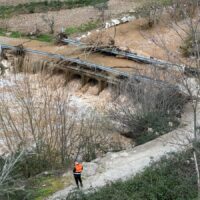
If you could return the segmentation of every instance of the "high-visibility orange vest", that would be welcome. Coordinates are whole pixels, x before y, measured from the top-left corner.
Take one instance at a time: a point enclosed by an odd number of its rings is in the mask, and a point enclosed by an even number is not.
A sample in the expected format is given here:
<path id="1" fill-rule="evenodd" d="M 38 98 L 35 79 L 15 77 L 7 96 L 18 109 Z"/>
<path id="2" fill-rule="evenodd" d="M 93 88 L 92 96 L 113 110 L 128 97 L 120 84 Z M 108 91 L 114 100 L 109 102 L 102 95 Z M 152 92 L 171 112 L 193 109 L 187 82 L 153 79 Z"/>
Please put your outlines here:
<path id="1" fill-rule="evenodd" d="M 83 169 L 83 168 L 82 164 L 78 163 L 80 164 L 76 164 L 75 167 L 75 172 L 77 173 L 81 173 Z"/>

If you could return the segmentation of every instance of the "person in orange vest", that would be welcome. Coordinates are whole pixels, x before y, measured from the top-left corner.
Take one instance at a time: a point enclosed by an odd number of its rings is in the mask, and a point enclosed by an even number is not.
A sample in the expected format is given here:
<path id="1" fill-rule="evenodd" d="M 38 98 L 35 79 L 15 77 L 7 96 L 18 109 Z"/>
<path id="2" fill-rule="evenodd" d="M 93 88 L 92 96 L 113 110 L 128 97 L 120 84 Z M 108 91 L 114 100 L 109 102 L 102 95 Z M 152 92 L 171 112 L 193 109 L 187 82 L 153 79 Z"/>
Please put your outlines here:
<path id="1" fill-rule="evenodd" d="M 83 165 L 80 163 L 76 161 L 75 162 L 75 163 L 73 171 L 75 181 L 78 188 L 79 188 L 79 184 L 80 182 L 80 186 L 83 187 L 81 176 L 81 174 L 83 170 Z"/>

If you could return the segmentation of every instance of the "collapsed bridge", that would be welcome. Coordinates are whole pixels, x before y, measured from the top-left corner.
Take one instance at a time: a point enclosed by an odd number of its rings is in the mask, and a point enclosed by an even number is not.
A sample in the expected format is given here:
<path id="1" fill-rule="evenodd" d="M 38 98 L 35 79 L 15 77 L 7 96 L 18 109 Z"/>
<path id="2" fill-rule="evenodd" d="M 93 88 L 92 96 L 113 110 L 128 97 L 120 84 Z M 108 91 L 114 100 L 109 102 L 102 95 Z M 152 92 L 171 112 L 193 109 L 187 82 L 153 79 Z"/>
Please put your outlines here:
<path id="1" fill-rule="evenodd" d="M 54 59 L 54 63 L 56 59 L 57 68 L 53 70 L 64 72 L 66 75 L 66 80 L 69 81 L 75 76 L 79 76 L 83 87 L 90 79 L 98 81 L 98 94 L 109 84 L 115 85 L 119 85 L 123 81 L 127 80 L 131 78 L 138 82 L 147 82 L 172 87 L 178 90 L 178 87 L 170 84 L 164 81 L 155 79 L 147 76 L 142 75 L 138 75 L 117 70 L 110 67 L 105 66 L 85 61 L 80 59 L 67 57 L 60 54 L 56 54 L 25 48 L 22 46 L 13 46 L 4 44 L 0 44 L 0 49 L 1 57 L 5 58 L 9 55 L 12 55 L 16 57 L 19 57 L 21 61 L 20 64 L 24 63 L 24 55 L 29 54 L 37 55 L 43 57 L 43 60 L 47 60 L 46 64 L 50 64 L 49 63 L 48 59 Z M 46 70 L 47 66 L 42 64 L 41 71 Z"/>
<path id="2" fill-rule="evenodd" d="M 164 69 L 168 69 L 177 71 L 182 72 L 188 76 L 199 76 L 200 74 L 199 70 L 190 66 L 182 65 L 175 64 L 167 61 L 155 58 L 151 56 L 150 57 L 142 55 L 138 55 L 137 53 L 129 51 L 130 50 L 123 50 L 113 45 L 109 46 L 95 46 L 93 43 L 92 45 L 80 42 L 80 41 L 69 38 L 62 38 L 61 37 L 60 42 L 67 45 L 69 44 L 70 45 L 76 46 L 83 49 L 93 53 L 94 52 L 115 56 L 121 56 L 121 57 L 135 62 L 152 65 L 156 66 L 157 68 Z"/>

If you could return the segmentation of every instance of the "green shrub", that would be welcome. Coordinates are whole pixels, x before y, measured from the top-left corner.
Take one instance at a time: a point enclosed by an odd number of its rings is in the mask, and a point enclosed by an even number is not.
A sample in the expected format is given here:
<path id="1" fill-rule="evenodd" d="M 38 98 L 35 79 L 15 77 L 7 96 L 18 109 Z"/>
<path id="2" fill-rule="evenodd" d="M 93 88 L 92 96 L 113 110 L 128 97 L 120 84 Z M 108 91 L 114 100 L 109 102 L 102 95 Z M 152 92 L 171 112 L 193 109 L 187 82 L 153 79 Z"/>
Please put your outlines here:
<path id="1" fill-rule="evenodd" d="M 28 37 L 32 39 L 33 39 L 43 42 L 53 42 L 54 40 L 54 36 L 50 34 L 42 34 L 32 37 L 34 36 L 27 36 L 23 33 L 16 31 L 6 31 L 5 29 L 1 28 L 0 29 L 0 36 L 5 36 L 13 38 L 18 38 L 22 37 L 26 38 Z M 6 34 L 10 33 L 9 34 L 9 35 Z"/>
<path id="2" fill-rule="evenodd" d="M 9 33 L 8 37 L 15 38 L 25 37 L 24 36 L 24 34 L 20 32 L 16 31 L 6 31 L 5 29 L 1 28 L 0 29 L 0 36 L 7 36 L 8 32 Z"/>
<path id="3" fill-rule="evenodd" d="M 131 80 L 122 87 L 122 93 L 126 98 L 125 102 L 120 102 L 115 106 L 111 106 L 109 112 L 109 117 L 113 120 L 115 125 L 117 122 L 116 128 L 121 134 L 133 139 L 138 144 L 142 144 L 148 141 L 156 138 L 170 131 L 175 129 L 179 124 L 179 119 L 181 116 L 182 111 L 185 104 L 188 100 L 187 97 L 182 94 L 175 88 L 161 85 L 159 86 L 155 84 L 142 83 L 138 84 L 133 80 Z"/>
<path id="4" fill-rule="evenodd" d="M 37 36 L 36 37 L 35 39 L 39 41 L 46 42 L 53 42 L 54 38 L 54 36 L 53 35 L 45 34 L 41 34 Z"/>
<path id="5" fill-rule="evenodd" d="M 17 31 L 13 31 L 12 33 L 11 31 L 10 37 L 15 38 L 21 38 L 19 37 L 23 36 L 23 34 Z"/>
<path id="6" fill-rule="evenodd" d="M 186 38 L 182 45 L 180 47 L 181 51 L 183 55 L 183 56 L 188 57 L 193 56 L 198 58 L 199 53 L 200 53 L 199 49 L 200 45 L 200 31 L 198 31 L 194 34 L 190 33 L 189 34 Z"/>
<path id="7" fill-rule="evenodd" d="M 25 190 L 23 186 L 24 186 L 23 181 L 21 181 L 21 177 L 20 174 L 16 173 L 15 174 L 16 165 L 20 162 L 24 155 L 23 152 L 19 152 L 14 155 L 4 156 L 0 156 L 0 199 L 3 200 L 10 200 L 8 199 L 17 200 L 26 199 L 30 194 L 29 190 Z"/>
<path id="8" fill-rule="evenodd" d="M 178 126 L 179 124 L 178 120 L 172 116 L 165 114 L 167 113 L 155 112 L 150 112 L 140 116 L 135 116 L 135 120 L 134 124 L 135 124 L 133 131 L 134 133 L 132 137 L 133 137 L 138 145 L 143 144 L 160 136 L 168 132 L 169 132 Z M 152 130 L 150 131 L 147 129 L 151 128 Z"/>
<path id="9" fill-rule="evenodd" d="M 40 152 L 42 153 L 38 154 L 33 152 L 31 153 L 26 154 L 20 162 L 19 161 L 15 168 L 14 173 L 19 175 L 22 177 L 27 178 L 32 177 L 41 173 L 45 171 L 60 169 L 61 169 L 66 166 L 64 166 L 62 165 L 60 160 L 54 158 L 59 158 L 58 153 L 56 152 L 52 152 L 52 159 L 48 157 L 46 153 L 42 151 Z"/>

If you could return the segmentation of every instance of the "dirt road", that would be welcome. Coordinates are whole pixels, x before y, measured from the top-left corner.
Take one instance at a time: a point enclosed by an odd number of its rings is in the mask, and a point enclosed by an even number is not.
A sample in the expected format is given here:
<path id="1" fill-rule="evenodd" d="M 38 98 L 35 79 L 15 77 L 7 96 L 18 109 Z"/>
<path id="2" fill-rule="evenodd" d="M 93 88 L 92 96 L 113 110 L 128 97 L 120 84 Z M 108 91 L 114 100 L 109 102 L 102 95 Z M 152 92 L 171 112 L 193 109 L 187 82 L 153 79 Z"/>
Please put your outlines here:
<path id="1" fill-rule="evenodd" d="M 110 182 L 112 182 L 120 179 L 124 180 L 133 176 L 137 173 L 141 171 L 147 166 L 149 165 L 152 159 L 157 160 L 162 156 L 170 152 L 182 150 L 184 143 L 187 147 L 188 141 L 185 137 L 192 137 L 193 125 L 193 119 L 192 110 L 190 105 L 188 105 L 185 110 L 182 120 L 180 128 L 169 133 L 161 137 L 140 146 L 138 146 L 132 149 L 116 153 L 107 153 L 104 158 L 99 158 L 89 163 L 83 163 L 84 167 L 83 179 L 84 185 L 83 190 L 87 190 L 92 188 L 96 189 L 105 185 Z M 61 191 L 59 191 L 52 196 L 47 199 L 49 200 L 60 200 L 67 196 L 68 193 L 75 188 L 75 184 Z M 200 115 L 200 109 L 198 113 Z"/>

